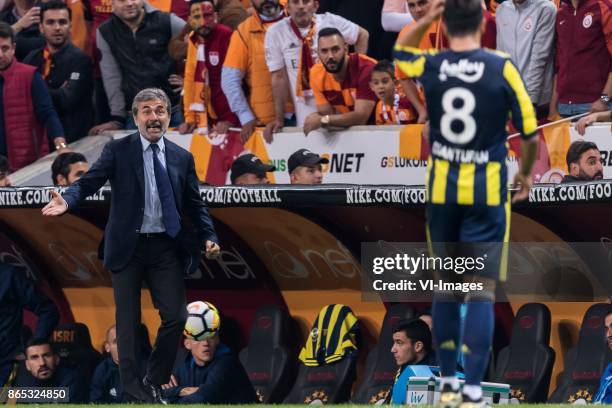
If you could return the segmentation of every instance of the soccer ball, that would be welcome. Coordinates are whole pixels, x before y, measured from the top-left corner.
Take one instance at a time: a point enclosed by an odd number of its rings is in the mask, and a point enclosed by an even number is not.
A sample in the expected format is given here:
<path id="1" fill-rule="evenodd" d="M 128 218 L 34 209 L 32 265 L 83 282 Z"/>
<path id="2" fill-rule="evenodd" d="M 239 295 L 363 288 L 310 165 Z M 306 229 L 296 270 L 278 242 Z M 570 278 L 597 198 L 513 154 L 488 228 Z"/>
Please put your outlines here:
<path id="1" fill-rule="evenodd" d="M 215 306 L 210 303 L 203 301 L 196 301 L 187 305 L 188 317 L 184 329 L 184 334 L 187 338 L 198 341 L 202 341 L 210 338 L 217 334 L 220 328 L 220 318 L 219 313 Z"/>

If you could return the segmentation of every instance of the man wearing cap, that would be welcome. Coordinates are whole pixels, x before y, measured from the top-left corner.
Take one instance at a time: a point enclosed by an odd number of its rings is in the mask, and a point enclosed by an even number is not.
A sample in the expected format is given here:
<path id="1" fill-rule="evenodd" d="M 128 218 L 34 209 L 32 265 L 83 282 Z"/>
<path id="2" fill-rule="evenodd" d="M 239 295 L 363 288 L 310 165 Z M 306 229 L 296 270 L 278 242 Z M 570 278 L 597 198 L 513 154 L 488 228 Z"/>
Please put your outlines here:
<path id="1" fill-rule="evenodd" d="M 302 184 L 307 185 L 322 184 L 323 173 L 322 164 L 328 164 L 329 160 L 306 149 L 300 149 L 291 155 L 288 160 L 288 168 L 290 176 L 290 180 L 291 184 Z"/>
<path id="2" fill-rule="evenodd" d="M 272 165 L 264 164 L 258 157 L 253 154 L 246 154 L 238 157 L 232 164 L 230 177 L 232 185 L 255 185 L 270 184 L 270 182 L 267 178 L 266 173 L 275 171 L 277 169 Z"/>

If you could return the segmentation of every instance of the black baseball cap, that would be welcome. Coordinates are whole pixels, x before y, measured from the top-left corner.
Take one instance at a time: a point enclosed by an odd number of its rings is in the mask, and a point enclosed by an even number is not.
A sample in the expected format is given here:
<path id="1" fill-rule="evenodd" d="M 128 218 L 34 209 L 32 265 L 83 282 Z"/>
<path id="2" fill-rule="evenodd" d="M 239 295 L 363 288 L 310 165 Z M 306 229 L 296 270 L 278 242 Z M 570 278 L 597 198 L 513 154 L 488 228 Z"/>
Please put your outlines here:
<path id="1" fill-rule="evenodd" d="M 276 166 L 264 164 L 258 157 L 253 154 L 244 154 L 235 159 L 231 167 L 231 171 L 230 178 L 233 185 L 236 179 L 242 175 L 249 173 L 255 174 L 261 177 L 264 177 L 266 172 L 271 172 L 276 171 Z"/>
<path id="2" fill-rule="evenodd" d="M 329 160 L 326 158 L 312 152 L 307 149 L 300 149 L 291 155 L 288 160 L 288 170 L 291 174 L 297 167 L 302 166 L 311 167 L 320 164 L 328 164 Z"/>

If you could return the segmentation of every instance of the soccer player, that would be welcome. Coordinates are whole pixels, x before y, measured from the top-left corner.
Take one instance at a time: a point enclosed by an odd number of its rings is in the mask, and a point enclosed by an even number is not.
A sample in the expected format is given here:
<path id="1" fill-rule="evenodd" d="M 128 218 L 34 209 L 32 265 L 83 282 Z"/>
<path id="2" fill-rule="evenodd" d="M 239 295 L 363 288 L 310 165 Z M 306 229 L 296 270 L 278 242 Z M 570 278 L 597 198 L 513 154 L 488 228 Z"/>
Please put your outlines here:
<path id="1" fill-rule="evenodd" d="M 521 187 L 512 200 L 517 201 L 528 197 L 531 172 L 537 150 L 535 113 L 517 69 L 507 55 L 481 49 L 480 40 L 484 29 L 483 14 L 480 0 L 433 0 L 430 9 L 410 30 L 399 36 L 396 48 L 396 58 L 399 68 L 410 77 L 419 79 L 425 90 L 429 118 L 431 155 L 428 161 L 427 182 L 428 200 L 426 212 L 428 238 L 436 256 L 443 243 L 458 243 L 476 253 L 483 248 L 473 243 L 486 246 L 488 256 L 481 271 L 465 272 L 463 280 L 482 285 L 482 289 L 468 293 L 465 324 L 461 328 L 458 299 L 453 292 L 435 292 L 433 308 L 433 332 L 442 376 L 440 404 L 444 407 L 476 408 L 485 406 L 480 385 L 488 363 L 494 328 L 493 302 L 496 281 L 505 279 L 504 261 L 507 254 L 501 243 L 507 242 L 509 235 L 510 204 L 508 200 L 506 159 L 507 154 L 505 125 L 510 111 L 514 126 L 523 134 L 521 166 L 514 182 Z M 438 20 L 442 16 L 450 49 L 443 52 L 419 50 L 417 46 L 431 23 Z M 465 385 L 461 395 L 455 371 L 460 338 L 465 358 Z M 447 278 L 459 281 L 460 275 L 451 271 Z"/>

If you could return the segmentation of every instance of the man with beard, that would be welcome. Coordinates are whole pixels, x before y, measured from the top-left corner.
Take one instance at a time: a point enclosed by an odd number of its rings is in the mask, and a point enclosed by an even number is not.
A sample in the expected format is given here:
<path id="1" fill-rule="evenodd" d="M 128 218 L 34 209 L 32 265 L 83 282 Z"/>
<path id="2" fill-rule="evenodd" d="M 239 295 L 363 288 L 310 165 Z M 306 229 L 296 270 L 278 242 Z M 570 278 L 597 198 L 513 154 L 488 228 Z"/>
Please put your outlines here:
<path id="1" fill-rule="evenodd" d="M 168 95 L 174 107 L 171 113 L 171 126 L 179 126 L 184 120 L 179 104 L 180 90 L 176 90 L 170 81 L 175 81 L 176 65 L 168 53 L 168 45 L 172 37 L 184 28 L 185 22 L 175 15 L 157 10 L 143 0 L 113 0 L 113 16 L 99 26 L 96 36 L 96 45 L 101 55 L 100 66 L 105 91 L 108 97 L 111 114 L 111 121 L 96 126 L 90 130 L 90 134 L 97 134 L 104 131 L 122 129 L 137 129 L 136 125 L 129 114 L 129 105 L 139 91 L 149 87 L 160 88 Z"/>
<path id="2" fill-rule="evenodd" d="M 221 71 L 232 34 L 232 30 L 226 26 L 217 23 L 218 17 L 213 0 L 191 0 L 190 5 L 189 23 L 193 31 L 189 34 L 187 58 L 184 75 L 183 104 L 185 122 L 180 125 L 179 130 L 180 134 L 191 133 L 197 128 L 202 133 L 207 134 L 207 128 L 214 128 L 218 134 L 225 134 L 230 126 L 239 126 L 238 118 L 230 110 L 227 99 L 221 87 Z"/>
<path id="3" fill-rule="evenodd" d="M 335 27 L 342 33 L 347 43 L 355 46 L 356 52 L 363 54 L 367 53 L 368 37 L 368 32 L 354 23 L 342 17 L 330 13 L 320 14 L 315 14 L 319 6 L 319 0 L 290 0 L 287 4 L 287 9 L 289 16 L 270 28 L 265 38 L 266 62 L 271 73 L 272 87 L 276 116 L 275 120 L 268 125 L 264 134 L 267 139 L 271 139 L 271 134 L 280 130 L 283 126 L 284 108 L 290 96 L 296 110 L 296 126 L 302 127 L 305 119 L 308 115 L 316 111 L 315 103 L 309 81 L 310 72 L 312 67 L 317 61 L 316 50 L 318 39 L 318 32 L 322 29 L 328 27 Z"/>
<path id="4" fill-rule="evenodd" d="M 16 380 L 15 387 L 68 387 L 68 398 L 70 403 L 88 403 L 88 387 L 85 378 L 78 371 L 60 364 L 60 357 L 56 354 L 48 340 L 40 339 L 32 339 L 27 345 L 25 351 L 25 365 L 29 374 L 19 375 Z"/>
<path id="5" fill-rule="evenodd" d="M 266 65 L 264 46 L 264 38 L 268 29 L 274 24 L 283 19 L 285 15 L 279 4 L 279 0 L 251 0 L 255 13 L 242 22 L 232 36 L 222 72 L 222 89 L 228 99 L 231 110 L 236 114 L 242 127 L 241 136 L 246 141 L 252 134 L 257 126 L 264 126 L 271 122 L 275 119 L 274 103 L 272 94 L 271 77 Z M 246 85 L 248 97 L 244 93 L 243 84 Z M 292 110 L 286 108 L 286 112 Z"/>
<path id="6" fill-rule="evenodd" d="M 41 5 L 41 16 L 40 31 L 45 38 L 46 42 L 45 46 L 32 52 L 25 58 L 24 63 L 35 66 L 44 79 L 63 127 L 68 142 L 73 142 L 85 136 L 92 125 L 93 116 L 92 93 L 93 86 L 92 73 L 92 63 L 88 56 L 73 44 L 70 39 L 71 21 L 71 9 L 61 0 L 52 0 Z"/>
<path id="7" fill-rule="evenodd" d="M 0 385 L 13 384 L 14 376 L 18 371 L 18 361 L 23 360 L 23 346 L 20 334 L 23 326 L 24 309 L 34 313 L 38 319 L 34 336 L 38 338 L 49 338 L 59 320 L 59 312 L 53 301 L 37 288 L 36 283 L 27 277 L 26 272 L 0 261 Z M 0 173 L 6 173 L 8 169 L 8 164 L 3 156 L 0 156 Z M 0 174 L 0 187 L 9 187 L 6 183 L 7 179 Z"/>
<path id="8" fill-rule="evenodd" d="M 106 144 L 99 158 L 85 175 L 66 190 L 63 197 L 52 191 L 52 201 L 41 210 L 45 216 L 59 216 L 74 209 L 109 180 L 112 189 L 111 206 L 104 239 L 104 266 L 110 270 L 116 307 L 116 322 L 120 372 L 125 402 L 138 401 L 164 403 L 159 385 L 168 383 L 186 318 L 184 274 L 178 249 L 196 246 L 185 237 L 205 243 L 206 257 L 218 256 L 220 249 L 212 221 L 200 195 L 193 156 L 186 150 L 164 138 L 170 122 L 171 103 L 166 94 L 161 89 L 147 88 L 137 93 L 132 105 L 133 116 L 139 131 Z M 148 362 L 146 375 L 143 380 L 140 375 L 140 322 L 141 310 L 140 295 L 143 280 L 147 282 L 154 304 L 159 311 L 161 322 L 154 347 Z M 194 234 L 182 228 L 181 210 L 186 212 L 196 229 Z M 201 248 L 196 249 L 199 258 Z M 190 259 L 196 254 L 187 254 Z"/>
<path id="9" fill-rule="evenodd" d="M 607 367 L 602 376 L 599 389 L 593 400 L 594 403 L 607 404 L 612 404 L 612 362 L 610 362 Z M 609 310 L 604 319 L 604 323 L 606 332 L 606 340 L 609 352 L 612 352 L 612 310 Z"/>
<path id="10" fill-rule="evenodd" d="M 601 155 L 596 143 L 579 140 L 572 143 L 569 148 L 566 156 L 566 160 L 568 169 L 568 174 L 563 178 L 562 183 L 598 180 L 603 179 L 603 168 Z"/>
<path id="11" fill-rule="evenodd" d="M 319 32 L 318 47 L 317 51 L 320 63 L 314 65 L 310 73 L 310 83 L 315 99 L 317 107 L 317 112 L 311 114 L 306 118 L 303 129 L 306 136 L 313 130 L 323 127 L 346 127 L 358 125 L 367 125 L 378 99 L 369 86 L 370 77 L 376 61 L 366 56 L 356 53 L 348 54 L 348 46 L 339 30 L 335 28 L 324 28 Z"/>
<path id="12" fill-rule="evenodd" d="M 88 171 L 89 167 L 87 160 L 83 154 L 76 152 L 67 152 L 58 155 L 53 162 L 51 168 L 51 178 L 54 186 L 70 186 L 79 179 Z"/>

